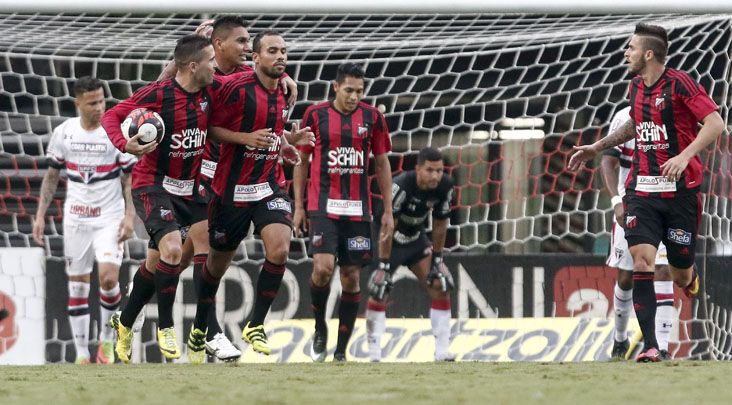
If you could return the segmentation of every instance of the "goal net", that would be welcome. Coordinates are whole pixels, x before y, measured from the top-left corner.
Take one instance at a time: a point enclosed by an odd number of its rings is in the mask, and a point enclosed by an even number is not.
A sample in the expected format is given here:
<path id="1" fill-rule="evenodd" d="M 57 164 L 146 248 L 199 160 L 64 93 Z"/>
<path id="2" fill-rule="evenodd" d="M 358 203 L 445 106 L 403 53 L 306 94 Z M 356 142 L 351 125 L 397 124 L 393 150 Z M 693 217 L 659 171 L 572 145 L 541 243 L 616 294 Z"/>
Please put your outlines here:
<path id="1" fill-rule="evenodd" d="M 300 84 L 300 97 L 291 117 L 298 120 L 309 104 L 327 99 L 337 66 L 347 60 L 363 63 L 367 73 L 366 101 L 383 109 L 392 133 L 393 152 L 389 157 L 395 174 L 415 166 L 418 149 L 431 144 L 444 152 L 448 170 L 457 184 L 447 243 L 449 252 L 477 254 L 607 254 L 613 213 L 595 162 L 577 173 L 565 169 L 572 145 L 589 143 L 604 135 L 614 112 L 625 106 L 628 76 L 622 57 L 629 35 L 638 21 L 659 24 L 669 29 L 671 40 L 668 65 L 688 72 L 707 89 L 728 125 L 732 29 L 729 15 L 449 15 L 360 14 L 280 15 L 247 15 L 253 33 L 269 27 L 285 33 L 289 49 L 288 73 Z M 204 16 L 172 14 L 0 14 L 0 188 L 0 247 L 32 247 L 31 228 L 46 163 L 43 157 L 53 127 L 75 114 L 71 87 L 78 76 L 91 75 L 104 80 L 109 105 L 128 97 L 136 88 L 156 79 L 171 54 L 176 39 L 193 31 Z M 732 351 L 732 307 L 729 278 L 723 270 L 732 254 L 730 228 L 732 187 L 730 135 L 724 134 L 714 148 L 705 151 L 705 207 L 700 245 L 700 269 L 704 270 L 705 292 L 699 301 L 677 301 L 680 317 L 675 347 L 676 357 L 729 358 Z M 62 258 L 62 184 L 48 215 L 45 250 L 50 258 Z M 234 261 L 238 264 L 261 261 L 263 246 L 251 237 L 242 244 Z M 145 233 L 126 243 L 126 259 L 132 263 L 145 257 Z M 600 282 L 588 270 L 565 281 L 572 284 L 604 285 L 615 276 L 607 271 Z M 291 260 L 306 261 L 306 240 L 293 240 Z M 49 329 L 49 339 L 58 342 L 58 324 Z M 564 314 L 559 307 L 549 315 Z"/>

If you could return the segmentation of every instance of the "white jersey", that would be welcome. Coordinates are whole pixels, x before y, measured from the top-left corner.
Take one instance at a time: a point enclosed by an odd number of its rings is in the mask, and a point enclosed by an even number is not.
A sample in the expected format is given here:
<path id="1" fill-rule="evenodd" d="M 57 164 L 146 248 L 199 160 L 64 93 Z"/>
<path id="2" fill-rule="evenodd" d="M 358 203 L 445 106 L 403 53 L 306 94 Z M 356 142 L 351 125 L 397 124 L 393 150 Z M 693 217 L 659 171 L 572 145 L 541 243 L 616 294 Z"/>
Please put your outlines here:
<path id="1" fill-rule="evenodd" d="M 624 143 L 616 146 L 611 150 L 611 154 L 619 158 L 619 168 L 617 192 L 620 197 L 625 196 L 625 182 L 629 174 L 630 167 L 635 147 L 635 138 L 632 138 Z M 613 132 L 627 122 L 630 118 L 630 107 L 626 107 L 615 114 L 611 122 L 608 134 Z"/>
<path id="2" fill-rule="evenodd" d="M 64 221 L 71 221 L 102 224 L 111 221 L 119 221 L 123 218 L 125 209 L 120 175 L 123 171 L 129 173 L 137 160 L 134 156 L 119 151 L 113 146 L 102 126 L 90 132 L 82 128 L 80 117 L 67 120 L 55 129 L 48 146 L 47 155 L 51 166 L 60 170 L 65 168 L 68 180 L 66 199 L 64 205 Z"/>

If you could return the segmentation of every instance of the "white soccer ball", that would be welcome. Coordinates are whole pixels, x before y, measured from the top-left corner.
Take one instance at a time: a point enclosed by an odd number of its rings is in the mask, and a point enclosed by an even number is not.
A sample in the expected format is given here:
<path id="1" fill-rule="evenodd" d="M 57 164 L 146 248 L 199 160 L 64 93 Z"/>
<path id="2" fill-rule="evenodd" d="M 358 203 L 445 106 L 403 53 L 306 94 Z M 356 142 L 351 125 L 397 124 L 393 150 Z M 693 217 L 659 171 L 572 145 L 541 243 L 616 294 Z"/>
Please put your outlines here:
<path id="1" fill-rule="evenodd" d="M 124 136 L 129 139 L 140 133 L 138 140 L 140 144 L 146 144 L 154 141 L 160 143 L 164 137 L 165 131 L 165 126 L 163 120 L 157 112 L 143 108 L 139 108 L 130 112 L 121 125 L 121 129 Z"/>

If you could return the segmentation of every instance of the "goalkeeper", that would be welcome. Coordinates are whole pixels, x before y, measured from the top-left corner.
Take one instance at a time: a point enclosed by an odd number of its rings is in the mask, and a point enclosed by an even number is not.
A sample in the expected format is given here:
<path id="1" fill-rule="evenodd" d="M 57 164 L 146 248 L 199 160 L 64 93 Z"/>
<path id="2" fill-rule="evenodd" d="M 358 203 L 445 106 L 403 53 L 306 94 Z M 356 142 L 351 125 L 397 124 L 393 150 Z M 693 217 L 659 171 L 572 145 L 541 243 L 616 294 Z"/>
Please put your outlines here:
<path id="1" fill-rule="evenodd" d="M 370 360 L 376 362 L 381 361 L 381 338 L 385 330 L 385 322 L 386 296 L 392 288 L 392 272 L 401 265 L 407 266 L 426 287 L 431 298 L 430 319 L 436 344 L 435 351 L 435 361 L 454 361 L 455 356 L 449 352 L 451 305 L 449 293 L 454 287 L 452 276 L 443 261 L 442 253 L 445 242 L 453 192 L 453 182 L 450 176 L 444 173 L 444 164 L 441 151 L 428 146 L 419 152 L 417 164 L 415 170 L 402 173 L 393 179 L 392 194 L 394 221 L 394 232 L 391 240 L 380 241 L 379 252 L 391 252 L 389 263 L 380 263 L 369 279 L 369 297 L 366 314 L 369 354 Z M 430 211 L 432 211 L 432 232 L 430 240 L 425 229 Z"/>

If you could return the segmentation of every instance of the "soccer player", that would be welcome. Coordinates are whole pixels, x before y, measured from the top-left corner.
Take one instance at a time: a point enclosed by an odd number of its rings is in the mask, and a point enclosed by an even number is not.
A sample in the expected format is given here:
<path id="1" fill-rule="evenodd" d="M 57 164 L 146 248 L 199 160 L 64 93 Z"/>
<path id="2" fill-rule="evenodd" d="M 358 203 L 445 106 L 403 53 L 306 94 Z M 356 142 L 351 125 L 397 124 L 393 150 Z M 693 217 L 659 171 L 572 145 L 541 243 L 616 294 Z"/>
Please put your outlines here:
<path id="1" fill-rule="evenodd" d="M 327 354 L 327 326 L 325 316 L 326 305 L 330 291 L 330 284 L 337 260 L 339 266 L 342 291 L 340 299 L 338 337 L 334 357 L 335 361 L 345 361 L 347 345 L 353 329 L 361 299 L 359 277 L 361 269 L 372 262 L 371 211 L 371 196 L 369 184 L 369 155 L 374 151 L 377 182 L 386 202 L 382 221 L 386 223 L 384 232 L 388 232 L 393 223 L 391 204 L 391 169 L 387 154 L 391 149 L 389 131 L 383 114 L 377 109 L 361 101 L 364 94 L 364 70 L 353 62 L 339 65 L 333 87 L 335 98 L 309 107 L 304 114 L 302 125 L 313 128 L 316 138 L 315 146 L 299 146 L 301 157 L 304 163 L 294 169 L 295 210 L 293 226 L 297 235 L 308 228 L 304 204 L 304 189 L 309 171 L 310 175 L 307 212 L 313 260 L 313 270 L 310 281 L 310 287 L 315 326 L 311 354 L 314 361 L 323 362 Z M 311 153 L 314 160 L 309 164 Z"/>
<path id="2" fill-rule="evenodd" d="M 381 361 L 381 338 L 385 330 L 385 299 L 392 287 L 391 273 L 401 265 L 407 266 L 427 288 L 431 300 L 430 317 L 435 343 L 434 361 L 454 361 L 455 356 L 449 352 L 451 305 L 449 293 L 454 287 L 452 276 L 444 264 L 442 254 L 445 243 L 453 193 L 453 182 L 450 176 L 444 174 L 444 164 L 441 152 L 433 147 L 426 147 L 419 152 L 417 164 L 415 170 L 403 172 L 393 180 L 393 212 L 395 224 L 393 234 L 379 245 L 379 252 L 390 252 L 390 259 L 385 272 L 383 268 L 374 270 L 369 281 L 369 297 L 366 314 L 369 357 L 372 362 Z M 425 230 L 430 210 L 432 218 L 432 234 L 430 242 Z"/>
<path id="3" fill-rule="evenodd" d="M 111 321 L 117 332 L 118 339 L 115 351 L 122 362 L 129 362 L 131 355 L 132 325 L 139 311 L 157 293 L 159 315 L 157 336 L 161 353 L 168 360 L 181 357 L 174 330 L 172 310 L 179 278 L 182 243 L 181 228 L 205 226 L 206 211 L 193 202 L 196 179 L 200 170 L 201 159 L 206 138 L 212 99 L 209 86 L 213 80 L 215 62 L 213 49 L 209 40 L 200 36 L 191 35 L 179 39 L 173 52 L 178 71 L 175 78 L 152 83 L 138 90 L 129 98 L 108 111 L 102 119 L 102 123 L 114 145 L 120 150 L 143 156 L 134 169 L 132 187 L 136 212 L 143 222 L 150 237 L 146 259 L 133 278 L 133 289 L 125 307 L 120 314 L 115 314 Z M 153 142 L 140 146 L 138 135 L 126 140 L 120 129 L 120 124 L 134 108 L 145 108 L 158 112 L 164 121 L 166 132 L 160 144 Z"/>
<path id="4" fill-rule="evenodd" d="M 192 352 L 204 350 L 200 343 L 205 336 L 207 328 L 207 313 L 214 300 L 220 283 L 240 243 L 247 235 L 252 222 L 264 241 L 265 261 L 258 278 L 253 314 L 243 330 L 243 338 L 259 353 L 270 354 L 263 323 L 281 283 L 289 251 L 292 217 L 291 201 L 284 188 L 285 182 L 282 166 L 278 163 L 281 147 L 286 144 L 283 133 L 288 113 L 288 105 L 278 80 L 284 73 L 287 61 L 287 50 L 284 38 L 275 31 L 267 30 L 259 33 L 253 40 L 254 72 L 242 74 L 224 82 L 216 98 L 211 123 L 211 133 L 236 137 L 247 140 L 246 147 L 226 142 L 220 143 L 220 157 L 212 184 L 214 194 L 209 205 L 209 256 L 201 271 L 196 315 L 190 335 L 188 348 Z M 309 132 L 304 129 L 292 132 L 301 133 Z"/>
<path id="5" fill-rule="evenodd" d="M 607 148 L 621 144 L 635 137 L 636 143 L 623 201 L 625 212 L 625 234 L 633 260 L 633 299 L 635 312 L 644 338 L 644 351 L 635 359 L 640 362 L 656 362 L 661 360 L 655 333 L 656 302 L 653 283 L 654 261 L 659 243 L 665 244 L 673 281 L 690 297 L 697 297 L 699 290 L 699 279 L 694 267 L 695 245 L 702 209 L 699 191 L 702 182 L 703 166 L 697 154 L 717 139 L 725 127 L 717 107 L 703 88 L 687 74 L 664 65 L 668 49 L 667 33 L 662 27 L 638 23 L 625 52 L 629 70 L 634 76 L 629 87 L 630 119 L 614 132 L 592 144 L 574 147 L 575 152 L 569 160 L 569 169 L 575 170 Z M 697 129 L 698 122 L 702 124 L 701 129 Z"/>
<path id="6" fill-rule="evenodd" d="M 601 161 L 601 172 L 604 183 L 610 194 L 614 212 L 611 248 L 606 264 L 617 269 L 617 282 L 614 289 L 614 306 L 615 322 L 614 343 L 612 353 L 613 358 L 624 359 L 629 347 L 629 341 L 627 335 L 627 327 L 632 307 L 632 295 L 633 281 L 632 277 L 633 263 L 624 234 L 623 223 L 624 209 L 621 198 L 625 195 L 624 179 L 627 179 L 634 149 L 635 139 L 631 139 L 623 144 L 606 150 Z M 657 305 L 656 320 L 656 336 L 662 359 L 670 359 L 668 345 L 674 318 L 673 295 L 673 284 L 669 270 L 665 245 L 660 242 L 655 261 L 655 279 L 654 284 Z M 630 107 L 626 107 L 615 114 L 611 122 L 609 133 L 613 132 L 630 119 Z"/>
<path id="7" fill-rule="evenodd" d="M 64 249 L 67 265 L 69 299 L 68 304 L 69 320 L 76 350 L 76 364 L 87 364 L 91 361 L 88 344 L 90 313 L 88 300 L 92 270 L 95 258 L 98 265 L 100 305 L 100 342 L 96 356 L 96 363 L 106 364 L 114 362 L 114 332 L 106 322 L 117 309 L 121 296 L 118 280 L 123 254 L 123 242 L 132 236 L 135 213 L 131 195 L 131 173 L 136 157 L 119 151 L 113 147 L 100 123 L 105 110 L 105 99 L 103 85 L 100 80 L 88 76 L 79 78 L 74 84 L 75 104 L 79 111 L 79 117 L 69 119 L 54 129 L 47 151 L 49 166 L 42 182 L 38 209 L 33 227 L 33 238 L 40 245 L 44 245 L 45 216 L 58 185 L 60 170 L 66 169 L 68 181 L 63 220 Z"/>

